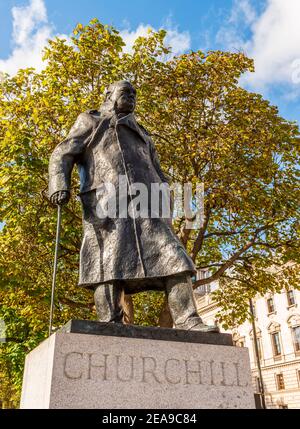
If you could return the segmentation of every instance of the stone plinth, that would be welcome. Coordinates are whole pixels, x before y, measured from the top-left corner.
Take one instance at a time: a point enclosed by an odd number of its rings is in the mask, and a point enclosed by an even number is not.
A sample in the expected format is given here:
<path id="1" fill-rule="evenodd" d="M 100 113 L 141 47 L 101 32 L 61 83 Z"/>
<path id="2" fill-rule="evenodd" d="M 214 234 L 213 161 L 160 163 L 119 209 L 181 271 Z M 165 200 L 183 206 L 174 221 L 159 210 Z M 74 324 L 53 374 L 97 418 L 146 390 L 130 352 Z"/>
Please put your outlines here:
<path id="1" fill-rule="evenodd" d="M 72 321 L 42 343 L 27 356 L 24 375 L 21 408 L 98 408 L 102 409 L 125 408 L 166 409 L 247 408 L 255 408 L 253 390 L 251 385 L 248 349 L 232 346 L 231 336 L 226 334 L 191 332 L 169 329 L 115 325 L 96 322 Z"/>

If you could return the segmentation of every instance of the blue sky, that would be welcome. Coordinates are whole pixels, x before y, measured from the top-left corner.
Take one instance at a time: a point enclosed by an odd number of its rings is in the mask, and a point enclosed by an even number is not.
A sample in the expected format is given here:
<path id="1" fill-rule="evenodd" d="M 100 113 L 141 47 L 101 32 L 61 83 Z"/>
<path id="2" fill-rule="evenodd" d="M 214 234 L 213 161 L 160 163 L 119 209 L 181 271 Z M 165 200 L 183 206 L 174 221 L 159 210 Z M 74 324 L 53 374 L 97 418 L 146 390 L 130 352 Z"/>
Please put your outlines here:
<path id="1" fill-rule="evenodd" d="M 103 23 L 112 24 L 120 30 L 129 49 L 135 37 L 145 33 L 148 26 L 157 29 L 163 27 L 169 31 L 168 42 L 172 45 L 174 52 L 178 54 L 186 51 L 200 49 L 204 50 L 219 49 L 234 51 L 242 50 L 255 60 L 256 72 L 252 75 L 246 75 L 241 81 L 241 85 L 252 91 L 260 92 L 274 104 L 278 105 L 282 116 L 292 120 L 300 121 L 300 0 L 130 0 L 124 1 L 116 0 L 0 0 L 0 71 L 13 74 L 21 67 L 35 66 L 39 71 L 43 66 L 41 59 L 41 51 L 48 39 L 55 36 L 68 37 L 78 22 L 85 24 L 95 16 Z"/>

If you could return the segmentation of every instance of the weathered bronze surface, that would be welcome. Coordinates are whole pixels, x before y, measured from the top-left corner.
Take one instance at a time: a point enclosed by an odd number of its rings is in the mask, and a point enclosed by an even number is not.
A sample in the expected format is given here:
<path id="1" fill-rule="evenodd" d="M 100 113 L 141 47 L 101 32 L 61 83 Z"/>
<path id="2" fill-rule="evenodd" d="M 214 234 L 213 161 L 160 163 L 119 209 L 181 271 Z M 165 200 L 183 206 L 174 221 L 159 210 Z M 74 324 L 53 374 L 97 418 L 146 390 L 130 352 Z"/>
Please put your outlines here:
<path id="1" fill-rule="evenodd" d="M 223 333 L 210 333 L 192 330 L 187 332 L 183 330 L 177 329 L 165 328 L 149 326 L 128 325 L 124 325 L 116 323 L 106 323 L 88 320 L 73 320 L 75 319 L 69 321 L 59 329 L 59 332 L 75 333 L 82 334 L 107 336 L 111 336 L 131 338 L 149 339 L 156 340 L 181 342 L 205 344 L 210 344 L 228 346 L 233 346 L 232 335 Z"/>
<path id="2" fill-rule="evenodd" d="M 70 195 L 71 172 L 76 163 L 80 178 L 80 196 L 83 212 L 83 238 L 80 256 L 80 268 L 79 285 L 93 288 L 95 292 L 95 301 L 99 320 L 110 322 L 123 322 L 122 298 L 124 293 L 134 293 L 146 290 L 166 290 L 172 317 L 177 328 L 188 329 L 208 330 L 197 314 L 191 286 L 191 276 L 195 271 L 194 264 L 172 229 L 171 217 L 141 218 L 123 217 L 119 210 L 114 218 L 108 217 L 100 219 L 96 212 L 100 197 L 98 191 L 104 183 L 110 182 L 118 190 L 120 177 L 125 177 L 127 184 L 143 183 L 151 194 L 151 184 L 155 183 L 160 184 L 168 181 L 161 168 L 152 139 L 144 128 L 138 124 L 134 116 L 136 93 L 132 85 L 126 81 L 120 81 L 110 86 L 107 91 L 105 101 L 99 111 L 91 110 L 80 114 L 65 140 L 56 147 L 51 157 L 49 167 L 49 197 L 52 203 L 61 205 L 68 202 Z M 132 197 L 129 192 L 126 204 L 130 203 Z"/>

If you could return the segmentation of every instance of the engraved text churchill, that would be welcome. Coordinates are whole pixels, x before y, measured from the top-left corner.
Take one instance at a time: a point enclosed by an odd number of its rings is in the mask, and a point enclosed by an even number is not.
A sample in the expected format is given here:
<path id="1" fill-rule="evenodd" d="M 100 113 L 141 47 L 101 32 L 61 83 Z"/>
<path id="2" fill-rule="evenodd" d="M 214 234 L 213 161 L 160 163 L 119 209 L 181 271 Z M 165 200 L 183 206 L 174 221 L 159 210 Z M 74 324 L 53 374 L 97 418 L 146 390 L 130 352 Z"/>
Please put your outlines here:
<path id="1" fill-rule="evenodd" d="M 238 362 L 227 362 L 211 360 L 182 359 L 170 358 L 163 359 L 150 356 L 115 355 L 102 353 L 85 353 L 73 351 L 65 354 L 63 370 L 65 377 L 70 380 L 88 380 L 111 381 L 175 385 L 178 384 L 187 385 L 191 384 L 196 385 L 229 386 L 248 387 L 248 382 L 244 377 L 242 371 Z"/>

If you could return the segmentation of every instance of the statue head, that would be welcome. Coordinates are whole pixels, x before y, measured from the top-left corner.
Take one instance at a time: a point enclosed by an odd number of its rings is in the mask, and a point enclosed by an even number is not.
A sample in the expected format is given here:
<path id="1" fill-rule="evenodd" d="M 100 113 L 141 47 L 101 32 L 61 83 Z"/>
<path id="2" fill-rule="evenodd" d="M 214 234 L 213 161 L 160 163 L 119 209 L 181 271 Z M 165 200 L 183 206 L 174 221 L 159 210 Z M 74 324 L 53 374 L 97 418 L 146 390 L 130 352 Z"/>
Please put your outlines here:
<path id="1" fill-rule="evenodd" d="M 107 113 L 111 112 L 128 114 L 133 112 L 135 108 L 136 102 L 136 91 L 129 81 L 121 80 L 109 85 L 105 92 L 105 101 L 101 108 L 102 113 Z"/>

